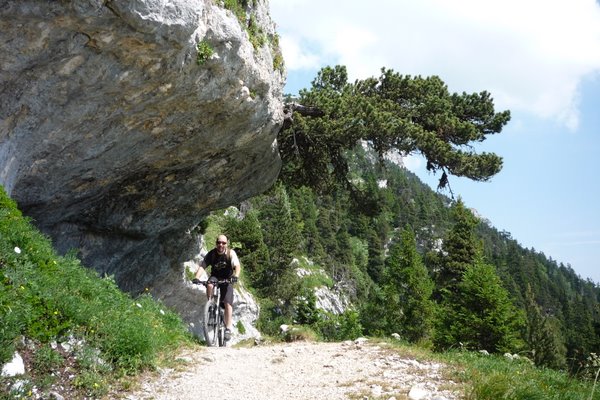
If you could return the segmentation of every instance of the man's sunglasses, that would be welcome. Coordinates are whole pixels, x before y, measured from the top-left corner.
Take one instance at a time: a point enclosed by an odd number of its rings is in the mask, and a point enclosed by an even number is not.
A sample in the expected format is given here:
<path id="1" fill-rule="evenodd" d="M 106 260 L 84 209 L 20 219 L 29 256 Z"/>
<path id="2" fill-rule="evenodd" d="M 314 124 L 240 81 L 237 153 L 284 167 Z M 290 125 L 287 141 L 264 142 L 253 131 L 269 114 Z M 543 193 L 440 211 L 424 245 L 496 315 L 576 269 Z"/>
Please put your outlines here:
<path id="1" fill-rule="evenodd" d="M 216 243 L 218 244 L 225 245 L 228 243 L 224 241 L 217 241 Z"/>

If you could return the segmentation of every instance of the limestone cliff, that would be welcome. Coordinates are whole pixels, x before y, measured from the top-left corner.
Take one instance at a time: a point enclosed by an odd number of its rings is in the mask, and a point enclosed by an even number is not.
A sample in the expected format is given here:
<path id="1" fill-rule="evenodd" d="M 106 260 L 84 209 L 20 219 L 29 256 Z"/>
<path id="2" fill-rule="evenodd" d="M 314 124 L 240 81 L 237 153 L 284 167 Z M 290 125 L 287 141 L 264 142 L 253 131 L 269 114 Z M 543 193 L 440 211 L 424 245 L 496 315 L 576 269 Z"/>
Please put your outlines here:
<path id="1" fill-rule="evenodd" d="M 235 15 L 212 0 L 74 0 L 68 1 L 0 0 L 0 182 L 26 215 L 31 216 L 38 227 L 51 237 L 59 252 L 77 249 L 85 264 L 114 277 L 122 288 L 135 293 L 149 287 L 166 299 L 178 296 L 182 275 L 182 263 L 198 251 L 189 232 L 208 211 L 235 203 L 268 189 L 279 172 L 280 164 L 275 138 L 282 121 L 282 73 L 273 68 L 273 54 L 268 42 L 255 49 Z M 245 9 L 258 23 L 267 38 L 275 34 L 265 0 L 257 0 Z M 198 61 L 198 44 L 213 49 L 213 54 Z"/>

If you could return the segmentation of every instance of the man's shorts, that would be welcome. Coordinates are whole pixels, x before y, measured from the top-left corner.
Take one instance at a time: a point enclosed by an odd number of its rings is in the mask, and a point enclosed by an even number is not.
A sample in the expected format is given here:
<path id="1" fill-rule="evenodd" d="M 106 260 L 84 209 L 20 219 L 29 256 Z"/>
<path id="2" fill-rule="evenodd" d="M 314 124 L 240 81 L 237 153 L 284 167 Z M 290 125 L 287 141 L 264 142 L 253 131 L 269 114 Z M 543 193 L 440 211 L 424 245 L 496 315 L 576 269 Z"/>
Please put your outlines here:
<path id="1" fill-rule="evenodd" d="M 230 304 L 228 305 L 233 305 L 233 285 L 228 283 L 225 283 L 220 285 L 219 289 L 220 291 L 221 303 Z M 213 285 L 217 285 L 216 283 L 219 279 L 214 276 L 209 277 L 209 282 L 213 282 Z"/>

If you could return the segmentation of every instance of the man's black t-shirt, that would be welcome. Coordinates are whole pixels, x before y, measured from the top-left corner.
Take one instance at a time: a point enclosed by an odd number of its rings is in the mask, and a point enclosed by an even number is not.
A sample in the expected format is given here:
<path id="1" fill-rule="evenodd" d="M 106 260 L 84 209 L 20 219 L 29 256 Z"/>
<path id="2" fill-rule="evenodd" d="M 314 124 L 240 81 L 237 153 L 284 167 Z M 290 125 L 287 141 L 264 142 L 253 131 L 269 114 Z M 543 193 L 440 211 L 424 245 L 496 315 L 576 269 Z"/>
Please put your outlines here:
<path id="1" fill-rule="evenodd" d="M 222 254 L 218 254 L 217 249 L 213 249 L 205 255 L 204 260 L 207 266 L 211 266 L 211 273 L 210 275 L 215 277 L 220 280 L 226 279 L 230 278 L 233 274 L 233 269 L 231 257 L 229 250 Z"/>

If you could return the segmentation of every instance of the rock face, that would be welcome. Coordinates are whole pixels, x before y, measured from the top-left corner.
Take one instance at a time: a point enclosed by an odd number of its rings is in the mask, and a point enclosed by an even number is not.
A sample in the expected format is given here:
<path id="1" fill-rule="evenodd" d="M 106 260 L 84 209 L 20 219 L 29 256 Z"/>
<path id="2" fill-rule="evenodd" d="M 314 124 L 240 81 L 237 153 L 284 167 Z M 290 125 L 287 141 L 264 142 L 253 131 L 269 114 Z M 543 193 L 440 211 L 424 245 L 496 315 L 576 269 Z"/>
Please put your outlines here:
<path id="1" fill-rule="evenodd" d="M 351 308 L 351 302 L 343 288 L 343 281 L 331 288 L 324 285 L 313 288 L 316 299 L 316 308 L 335 314 L 341 314 Z M 298 259 L 294 259 L 292 263 L 296 268 L 296 275 L 302 278 L 317 274 L 326 277 L 329 275 L 322 269 L 316 270 L 310 270 L 300 267 L 300 262 Z M 304 262 L 312 266 L 314 262 L 304 257 Z"/>
<path id="2" fill-rule="evenodd" d="M 325 286 L 322 286 L 315 289 L 315 293 L 317 300 L 316 308 L 335 314 L 342 314 L 346 311 L 351 308 L 351 303 L 345 294 L 337 288 L 331 289 Z"/>
<path id="3" fill-rule="evenodd" d="M 122 289 L 135 293 L 150 287 L 164 299 L 181 296 L 183 263 L 197 252 L 195 239 L 188 233 L 208 211 L 237 203 L 269 188 L 281 168 L 275 138 L 282 121 L 282 73 L 273 69 L 273 51 L 268 43 L 255 50 L 234 14 L 210 0 L 74 0 L 68 1 L 0 0 L 0 182 L 26 215 L 31 216 L 38 227 L 51 237 L 60 253 L 77 248 L 84 264 L 114 277 Z M 274 35 L 274 27 L 268 15 L 266 0 L 257 0 L 248 10 L 268 37 Z M 213 49 L 213 54 L 198 58 L 198 45 Z"/>

